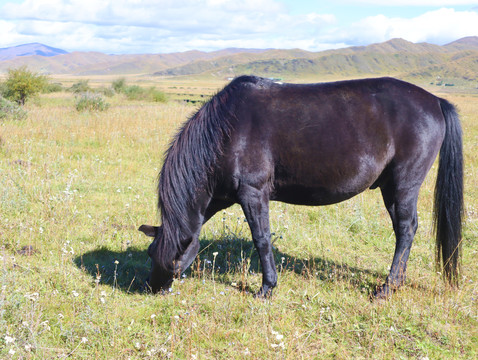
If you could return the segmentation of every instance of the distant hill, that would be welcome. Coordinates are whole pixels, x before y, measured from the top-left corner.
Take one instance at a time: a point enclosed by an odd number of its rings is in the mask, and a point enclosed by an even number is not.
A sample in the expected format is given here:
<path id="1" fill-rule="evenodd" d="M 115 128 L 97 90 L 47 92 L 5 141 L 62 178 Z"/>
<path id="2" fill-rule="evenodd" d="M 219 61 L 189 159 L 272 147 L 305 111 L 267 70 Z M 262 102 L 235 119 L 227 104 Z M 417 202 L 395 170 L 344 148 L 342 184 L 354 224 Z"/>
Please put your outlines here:
<path id="1" fill-rule="evenodd" d="M 298 49 L 286 50 L 228 49 L 212 52 L 191 51 L 171 54 L 111 55 L 95 52 L 75 52 L 50 56 L 43 54 L 55 54 L 45 49 L 59 50 L 38 44 L 29 50 L 39 51 L 32 55 L 18 49 L 14 59 L 0 61 L 0 72 L 4 72 L 9 68 L 25 65 L 34 70 L 49 74 L 94 75 L 109 75 L 146 74 L 164 77 L 174 77 L 178 76 L 228 78 L 243 74 L 252 74 L 289 80 L 306 80 L 322 81 L 319 79 L 360 77 L 389 75 L 408 80 L 433 83 L 464 84 L 476 88 L 478 80 L 478 37 L 467 37 L 442 46 L 426 43 L 414 43 L 401 39 L 393 39 L 385 42 L 363 46 L 317 52 L 310 52 Z M 15 48 L 0 49 L 0 53 L 8 50 L 11 57 Z"/>
<path id="2" fill-rule="evenodd" d="M 48 74 L 96 75 L 120 74 L 142 74 L 153 73 L 165 69 L 178 66 L 200 60 L 208 60 L 240 54 L 259 54 L 267 50 L 257 49 L 244 49 L 232 48 L 211 52 L 205 52 L 193 50 L 179 53 L 161 54 L 117 55 L 109 55 L 97 52 L 64 52 L 55 56 L 47 57 L 42 54 L 27 55 L 23 53 L 15 57 L 11 57 L 7 60 L 0 60 L 0 72 L 5 72 L 10 68 L 15 68 L 21 66 L 26 66 L 32 70 Z M 8 48 L 4 50 L 12 54 L 15 48 Z"/>
<path id="3" fill-rule="evenodd" d="M 47 57 L 50 57 L 62 54 L 66 54 L 69 53 L 63 50 L 51 47 L 38 43 L 32 43 L 30 44 L 26 44 L 13 47 L 5 48 L 0 48 L 0 61 L 3 61 L 13 59 L 17 57 L 30 56 L 35 55 Z"/>
<path id="4" fill-rule="evenodd" d="M 291 79 L 324 79 L 390 75 L 409 80 L 419 80 L 423 82 L 433 82 L 464 83 L 476 87 L 472 82 L 478 82 L 478 37 L 468 37 L 443 46 L 424 43 L 417 44 L 401 39 L 393 39 L 383 43 L 313 53 L 300 50 L 272 50 L 250 57 L 245 57 L 238 54 L 233 57 L 224 57 L 210 61 L 199 60 L 175 67 L 171 67 L 154 73 L 158 76 L 208 75 L 218 77 L 230 77 L 242 74 L 253 74 L 268 77 Z"/>

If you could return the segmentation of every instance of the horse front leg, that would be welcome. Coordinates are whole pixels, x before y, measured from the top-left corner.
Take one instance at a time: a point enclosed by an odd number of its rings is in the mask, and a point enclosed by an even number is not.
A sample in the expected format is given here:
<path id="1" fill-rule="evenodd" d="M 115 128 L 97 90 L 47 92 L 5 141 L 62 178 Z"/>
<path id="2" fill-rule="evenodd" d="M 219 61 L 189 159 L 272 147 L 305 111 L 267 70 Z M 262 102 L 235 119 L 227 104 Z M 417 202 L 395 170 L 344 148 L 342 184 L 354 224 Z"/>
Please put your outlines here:
<path id="1" fill-rule="evenodd" d="M 386 206 L 391 218 L 396 238 L 396 246 L 391 268 L 388 276 L 384 285 L 374 293 L 374 298 L 386 298 L 390 296 L 392 292 L 405 283 L 407 263 L 414 237 L 418 227 L 417 209 L 418 189 L 397 190 L 390 186 L 382 188 L 382 195 Z"/>
<path id="2" fill-rule="evenodd" d="M 272 295 L 272 289 L 277 285 L 277 274 L 272 250 L 270 229 L 269 222 L 269 200 L 268 193 L 245 184 L 238 193 L 240 203 L 249 224 L 256 250 L 258 251 L 263 274 L 262 287 L 256 295 L 256 297 L 268 297 Z"/>

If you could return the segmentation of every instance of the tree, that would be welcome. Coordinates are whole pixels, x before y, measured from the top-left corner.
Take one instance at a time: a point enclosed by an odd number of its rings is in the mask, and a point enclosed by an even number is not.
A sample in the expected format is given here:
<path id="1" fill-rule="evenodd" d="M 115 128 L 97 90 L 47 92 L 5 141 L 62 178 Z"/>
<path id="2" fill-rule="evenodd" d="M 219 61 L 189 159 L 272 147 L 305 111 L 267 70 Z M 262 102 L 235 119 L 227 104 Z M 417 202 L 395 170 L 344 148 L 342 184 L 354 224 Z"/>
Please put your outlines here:
<path id="1" fill-rule="evenodd" d="M 26 100 L 30 97 L 35 95 L 43 90 L 44 87 L 48 84 L 48 80 L 46 76 L 29 71 L 25 66 L 15 69 L 9 69 L 7 78 L 5 82 L 5 97 L 17 102 L 20 105 L 24 105 Z"/>

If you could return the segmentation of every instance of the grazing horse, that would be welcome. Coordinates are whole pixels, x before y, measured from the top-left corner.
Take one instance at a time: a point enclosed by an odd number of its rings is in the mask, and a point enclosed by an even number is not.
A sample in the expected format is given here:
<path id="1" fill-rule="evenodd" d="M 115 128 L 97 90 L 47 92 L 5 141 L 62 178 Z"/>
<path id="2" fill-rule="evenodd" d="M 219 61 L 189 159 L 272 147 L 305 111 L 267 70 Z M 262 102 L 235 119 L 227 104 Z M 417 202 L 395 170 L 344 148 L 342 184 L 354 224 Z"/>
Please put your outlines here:
<path id="1" fill-rule="evenodd" d="M 199 251 L 199 235 L 202 225 L 217 212 L 236 203 L 240 203 L 250 227 L 255 247 L 259 254 L 263 275 L 262 286 L 257 296 L 269 296 L 278 281 L 271 244 L 269 220 L 269 200 L 302 205 L 326 205 L 344 201 L 368 189 L 380 188 L 396 237 L 396 247 L 390 272 L 384 285 L 374 293 L 376 297 L 386 297 L 405 281 L 406 267 L 412 242 L 417 229 L 417 200 L 420 187 L 439 152 L 440 156 L 435 193 L 434 218 L 437 248 L 437 266 L 451 284 L 457 284 L 458 279 L 463 205 L 463 173 L 461 128 L 458 116 L 453 105 L 412 84 L 390 78 L 382 78 L 312 84 L 296 84 L 276 83 L 267 79 L 251 76 L 242 76 L 233 80 L 206 103 L 182 126 L 169 147 L 160 173 L 158 187 L 162 226 L 141 225 L 140 230 L 154 239 L 147 251 L 153 261 L 148 284 L 154 292 L 168 288 L 175 277 L 189 267 Z"/>

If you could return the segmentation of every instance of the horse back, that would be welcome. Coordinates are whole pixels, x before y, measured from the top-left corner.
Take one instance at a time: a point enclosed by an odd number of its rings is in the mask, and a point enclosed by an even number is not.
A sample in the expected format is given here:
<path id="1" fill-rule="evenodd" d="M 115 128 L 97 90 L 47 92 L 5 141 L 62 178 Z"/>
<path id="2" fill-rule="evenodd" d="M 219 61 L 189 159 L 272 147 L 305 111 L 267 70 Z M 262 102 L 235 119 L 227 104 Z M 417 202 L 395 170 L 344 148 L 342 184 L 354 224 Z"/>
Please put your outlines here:
<path id="1" fill-rule="evenodd" d="M 279 84 L 264 80 L 246 83 L 240 88 L 234 110 L 236 122 L 224 155 L 231 181 L 231 188 L 236 188 L 243 182 L 259 187 L 269 187 L 270 199 L 299 204 L 321 205 L 345 200 L 374 185 L 387 167 L 393 162 L 408 160 L 421 150 L 433 147 L 435 157 L 443 137 L 444 127 L 438 98 L 420 88 L 408 83 L 388 78 L 317 84 Z"/>

